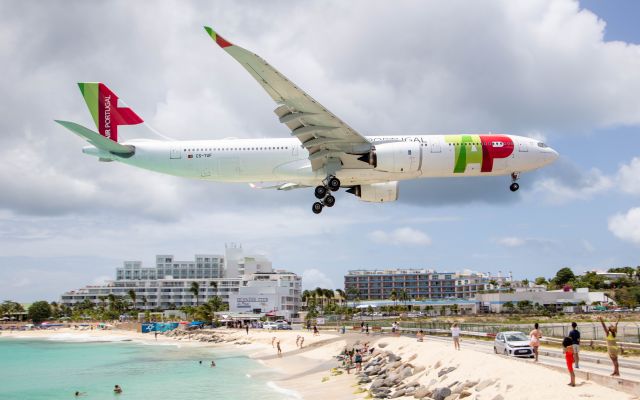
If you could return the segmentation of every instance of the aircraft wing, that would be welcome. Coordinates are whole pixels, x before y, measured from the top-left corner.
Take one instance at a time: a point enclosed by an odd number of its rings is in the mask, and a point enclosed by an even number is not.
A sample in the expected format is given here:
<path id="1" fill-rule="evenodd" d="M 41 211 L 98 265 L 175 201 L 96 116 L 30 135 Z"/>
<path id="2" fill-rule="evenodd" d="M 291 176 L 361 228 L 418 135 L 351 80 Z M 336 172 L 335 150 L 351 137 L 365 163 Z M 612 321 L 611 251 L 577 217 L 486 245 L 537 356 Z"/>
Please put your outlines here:
<path id="1" fill-rule="evenodd" d="M 133 146 L 121 144 L 101 135 L 101 134 L 75 123 L 67 121 L 56 120 L 54 121 L 66 128 L 77 135 L 83 138 L 96 147 L 107 152 L 126 158 L 131 156 L 134 154 L 135 150 Z"/>
<path id="2" fill-rule="evenodd" d="M 215 42 L 242 65 L 278 105 L 274 112 L 279 118 L 280 122 L 286 125 L 291 131 L 292 136 L 296 136 L 310 153 L 309 157 L 314 171 L 323 167 L 332 161 L 339 160 L 347 154 L 363 154 L 369 151 L 371 144 L 368 140 L 332 113 L 269 64 L 259 56 L 247 50 L 228 42 L 209 27 L 204 28 Z"/>

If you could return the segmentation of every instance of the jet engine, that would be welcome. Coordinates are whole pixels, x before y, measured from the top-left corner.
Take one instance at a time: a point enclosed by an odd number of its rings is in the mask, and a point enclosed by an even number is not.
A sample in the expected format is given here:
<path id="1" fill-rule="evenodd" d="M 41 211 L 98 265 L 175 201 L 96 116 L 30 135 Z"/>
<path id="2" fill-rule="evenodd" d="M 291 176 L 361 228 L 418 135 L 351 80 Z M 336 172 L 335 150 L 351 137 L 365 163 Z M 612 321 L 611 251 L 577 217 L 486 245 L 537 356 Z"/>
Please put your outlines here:
<path id="1" fill-rule="evenodd" d="M 347 190 L 347 192 L 351 193 L 358 197 L 363 201 L 370 202 L 390 202 L 398 199 L 398 181 L 390 181 L 392 182 L 376 183 L 372 184 L 355 186 Z"/>
<path id="2" fill-rule="evenodd" d="M 421 143 L 412 141 L 403 141 L 401 142 L 395 142 L 379 144 L 373 146 L 370 152 L 360 157 L 359 160 L 367 162 L 377 170 L 388 172 L 402 173 L 403 172 L 415 172 L 420 169 L 421 155 Z"/>

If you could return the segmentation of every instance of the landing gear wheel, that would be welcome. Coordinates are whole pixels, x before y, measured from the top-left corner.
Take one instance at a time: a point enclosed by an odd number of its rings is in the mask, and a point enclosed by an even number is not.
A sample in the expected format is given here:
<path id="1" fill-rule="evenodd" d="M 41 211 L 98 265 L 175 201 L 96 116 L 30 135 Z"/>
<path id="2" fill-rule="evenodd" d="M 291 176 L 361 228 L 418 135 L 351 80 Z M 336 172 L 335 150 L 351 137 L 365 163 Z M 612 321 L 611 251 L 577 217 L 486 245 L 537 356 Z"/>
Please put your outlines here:
<path id="1" fill-rule="evenodd" d="M 336 191 L 340 189 L 340 187 L 341 183 L 339 179 L 335 177 L 331 177 L 328 181 L 327 184 L 330 190 L 332 191 Z"/>
<path id="2" fill-rule="evenodd" d="M 323 208 L 323 204 L 319 202 L 314 202 L 316 203 L 313 203 L 312 209 L 315 214 L 319 214 L 321 213 Z"/>
<path id="3" fill-rule="evenodd" d="M 323 199 L 326 195 L 328 191 L 326 187 L 324 186 L 317 186 L 314 191 L 314 194 L 317 199 Z"/>
<path id="4" fill-rule="evenodd" d="M 510 189 L 512 192 L 516 192 L 519 188 L 519 184 L 514 182 L 510 185 Z"/>
<path id="5" fill-rule="evenodd" d="M 327 195 L 323 202 L 325 207 L 332 207 L 335 203 L 335 197 L 331 195 Z"/>

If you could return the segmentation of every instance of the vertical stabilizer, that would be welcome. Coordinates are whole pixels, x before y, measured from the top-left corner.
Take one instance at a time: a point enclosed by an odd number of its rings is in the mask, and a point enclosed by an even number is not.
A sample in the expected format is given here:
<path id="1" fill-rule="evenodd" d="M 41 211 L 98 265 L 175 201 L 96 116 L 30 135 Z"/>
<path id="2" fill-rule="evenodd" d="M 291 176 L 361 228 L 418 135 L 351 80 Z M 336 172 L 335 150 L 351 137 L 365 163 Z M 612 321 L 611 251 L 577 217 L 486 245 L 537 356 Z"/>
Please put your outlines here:
<path id="1" fill-rule="evenodd" d="M 134 111 L 127 107 L 118 107 L 118 96 L 102 83 L 78 83 L 78 85 L 100 135 L 101 135 L 115 142 L 118 142 L 118 126 L 123 125 L 135 125 L 144 122 Z"/>

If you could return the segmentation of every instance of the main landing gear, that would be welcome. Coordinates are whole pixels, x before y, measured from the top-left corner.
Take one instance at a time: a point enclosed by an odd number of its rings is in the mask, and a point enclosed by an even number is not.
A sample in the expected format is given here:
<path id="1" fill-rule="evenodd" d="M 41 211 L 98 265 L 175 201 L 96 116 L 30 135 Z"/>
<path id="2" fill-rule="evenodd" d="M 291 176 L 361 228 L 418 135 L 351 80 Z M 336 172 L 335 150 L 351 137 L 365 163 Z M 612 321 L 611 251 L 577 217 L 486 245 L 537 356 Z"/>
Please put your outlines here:
<path id="1" fill-rule="evenodd" d="M 519 184 L 516 182 L 519 178 L 519 173 L 517 172 L 513 172 L 511 175 L 512 182 L 509 188 L 512 192 L 516 192 L 519 188 Z"/>
<path id="2" fill-rule="evenodd" d="M 312 207 L 312 211 L 316 214 L 320 214 L 324 207 L 334 207 L 336 199 L 330 192 L 334 192 L 340 190 L 340 180 L 334 176 L 330 176 L 323 181 L 323 185 L 317 186 L 314 190 L 314 194 L 316 198 L 321 201 L 313 203 Z"/>

